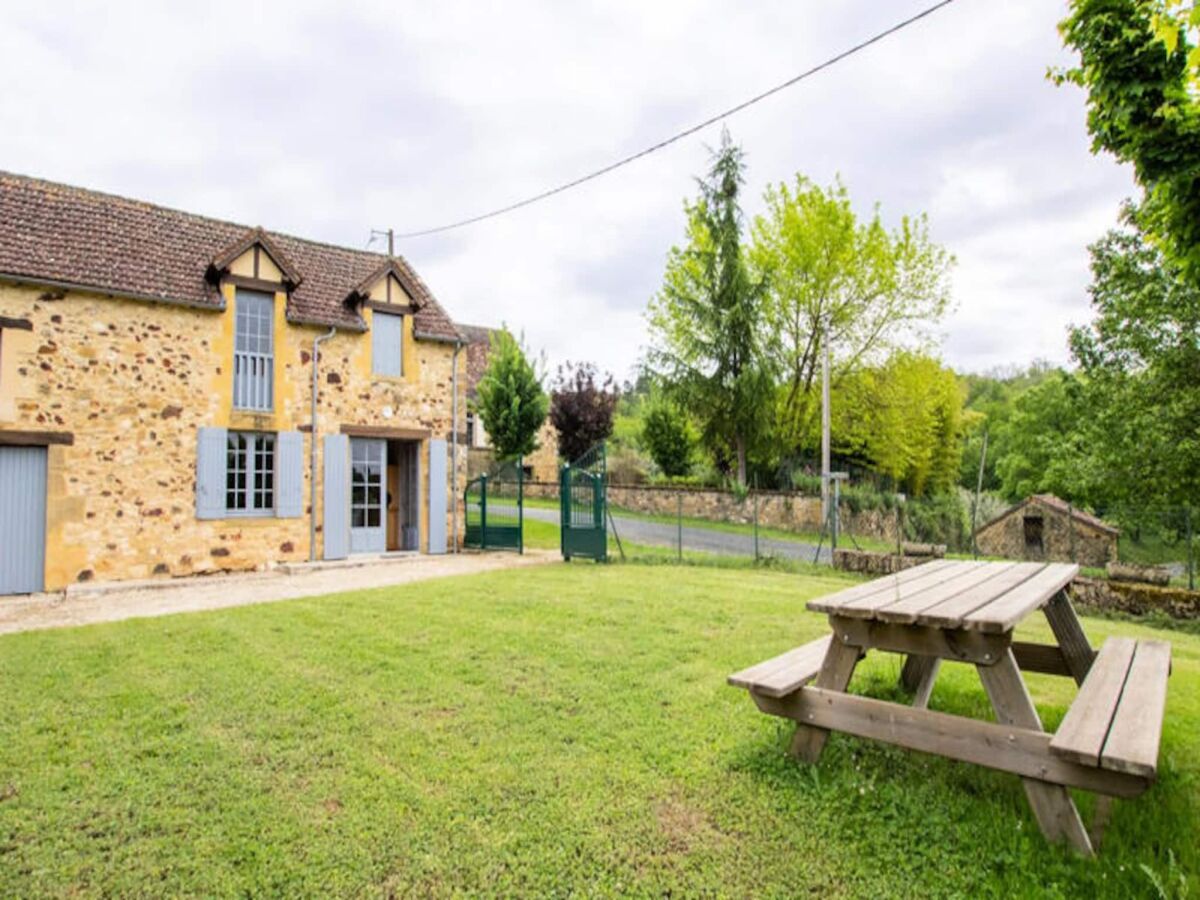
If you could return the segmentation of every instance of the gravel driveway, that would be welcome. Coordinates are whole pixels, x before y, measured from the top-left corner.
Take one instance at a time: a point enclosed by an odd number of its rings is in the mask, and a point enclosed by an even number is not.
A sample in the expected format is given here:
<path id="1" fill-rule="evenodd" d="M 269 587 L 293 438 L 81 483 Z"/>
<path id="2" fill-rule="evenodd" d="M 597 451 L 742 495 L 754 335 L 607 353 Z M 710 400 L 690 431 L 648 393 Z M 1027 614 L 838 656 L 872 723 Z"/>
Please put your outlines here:
<path id="1" fill-rule="evenodd" d="M 685 524 L 683 528 L 683 544 L 685 550 L 727 555 L 754 556 L 754 540 L 752 534 L 741 534 Z M 613 517 L 619 537 L 623 541 L 652 546 L 677 547 L 678 531 L 677 525 L 627 516 L 614 512 Z M 817 547 L 810 543 L 759 537 L 759 554 L 809 562 L 813 562 Z M 559 511 L 526 506 L 525 515 L 531 519 L 558 524 Z M 828 564 L 832 561 L 829 547 L 826 543 L 820 550 L 819 562 Z M 510 511 L 515 517 L 515 507 Z"/>
<path id="2" fill-rule="evenodd" d="M 64 593 L 0 598 L 0 634 L 215 609 L 328 594 L 361 589 L 400 585 L 441 577 L 472 574 L 557 561 L 562 557 L 556 552 L 528 549 L 523 556 L 512 553 L 466 553 L 434 556 L 418 555 L 332 563 L 298 564 L 267 572 L 240 573 L 138 582 L 117 582 L 75 586 Z"/>

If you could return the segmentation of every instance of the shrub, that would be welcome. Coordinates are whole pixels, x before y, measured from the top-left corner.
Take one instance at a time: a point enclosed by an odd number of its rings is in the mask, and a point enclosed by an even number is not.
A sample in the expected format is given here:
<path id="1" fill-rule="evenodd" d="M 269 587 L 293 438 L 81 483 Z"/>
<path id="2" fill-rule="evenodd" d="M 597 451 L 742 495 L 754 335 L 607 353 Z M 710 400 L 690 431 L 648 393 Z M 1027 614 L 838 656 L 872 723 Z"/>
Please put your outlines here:
<path id="1" fill-rule="evenodd" d="M 668 477 L 686 476 L 690 473 L 692 466 L 691 460 L 695 441 L 688 421 L 682 410 L 672 403 L 660 399 L 652 405 L 645 415 L 642 431 L 642 442 L 661 472 Z"/>
<path id="2" fill-rule="evenodd" d="M 528 359 L 522 346 L 506 328 L 492 334 L 488 366 L 480 382 L 473 408 L 479 415 L 490 438 L 497 458 L 501 461 L 528 455 L 538 447 L 536 436 L 546 417 L 548 402 L 542 387 L 542 378 Z"/>
<path id="3" fill-rule="evenodd" d="M 550 420 L 558 433 L 558 449 L 560 457 L 569 461 L 576 460 L 598 443 L 605 440 L 612 434 L 614 413 L 619 396 L 612 374 L 602 377 L 594 365 L 586 363 L 575 366 L 569 362 L 559 367 L 551 394 Z"/>

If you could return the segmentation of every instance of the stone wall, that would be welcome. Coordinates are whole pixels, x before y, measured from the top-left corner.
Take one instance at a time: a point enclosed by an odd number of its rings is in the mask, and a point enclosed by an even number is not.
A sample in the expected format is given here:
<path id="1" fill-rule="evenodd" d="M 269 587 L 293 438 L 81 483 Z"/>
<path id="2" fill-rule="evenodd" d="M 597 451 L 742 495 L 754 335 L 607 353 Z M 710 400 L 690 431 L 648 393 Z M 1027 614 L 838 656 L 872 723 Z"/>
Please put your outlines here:
<path id="1" fill-rule="evenodd" d="M 1087 607 L 1136 615 L 1158 612 L 1180 619 L 1200 619 L 1200 591 L 1191 591 L 1181 588 L 1166 587 L 1146 584 L 1077 577 L 1070 588 L 1073 601 Z"/>
<path id="2" fill-rule="evenodd" d="M 1085 566 L 1102 568 L 1117 556 L 1117 537 L 1046 506 L 1032 504 L 982 526 L 975 535 L 980 554 L 1010 559 L 1022 560 L 1076 562 Z M 1039 554 L 1026 548 L 1024 521 L 1026 514 L 1042 518 L 1043 552 Z"/>
<path id="3" fill-rule="evenodd" d="M 754 520 L 756 498 L 758 506 L 758 521 L 761 526 L 800 532 L 819 532 L 821 527 L 820 498 L 808 495 L 784 492 L 753 492 L 742 498 L 730 491 L 649 486 L 609 485 L 608 498 L 612 506 L 646 514 L 676 516 L 681 506 L 684 517 L 750 525 Z M 893 541 L 897 539 L 896 514 L 889 510 L 867 510 L 855 513 L 843 502 L 841 516 L 842 533 Z M 558 498 L 558 483 L 539 482 L 526 485 L 528 495 L 543 498 Z"/>
<path id="4" fill-rule="evenodd" d="M 840 570 L 878 576 L 892 574 L 931 561 L 929 556 L 918 557 L 903 555 L 844 549 L 836 549 L 833 554 L 833 567 Z"/>
<path id="5" fill-rule="evenodd" d="M 311 342 L 324 330 L 286 323 L 277 294 L 275 400 L 272 413 L 254 414 L 232 410 L 233 290 L 226 285 L 227 310 L 214 311 L 0 283 L 0 315 L 30 320 L 33 331 L 4 331 L 5 380 L 0 391 L 0 430 L 73 432 L 74 445 L 49 447 L 46 588 L 53 591 L 73 582 L 261 568 L 277 562 L 307 560 L 309 548 L 309 433 L 304 435 L 304 515 L 298 518 L 242 518 L 197 520 L 195 496 L 196 434 L 202 426 L 274 431 L 310 429 Z M 423 429 L 450 442 L 452 347 L 446 344 L 406 341 L 406 372 L 403 378 L 385 379 L 371 375 L 370 333 L 340 332 L 321 349 L 319 433 L 337 433 L 343 424 Z M 427 539 L 428 440 L 421 446 L 422 547 Z M 461 486 L 467 453 L 461 448 L 456 468 Z M 318 444 L 318 474 L 324 469 Z M 323 519 L 318 489 L 318 524 Z"/>

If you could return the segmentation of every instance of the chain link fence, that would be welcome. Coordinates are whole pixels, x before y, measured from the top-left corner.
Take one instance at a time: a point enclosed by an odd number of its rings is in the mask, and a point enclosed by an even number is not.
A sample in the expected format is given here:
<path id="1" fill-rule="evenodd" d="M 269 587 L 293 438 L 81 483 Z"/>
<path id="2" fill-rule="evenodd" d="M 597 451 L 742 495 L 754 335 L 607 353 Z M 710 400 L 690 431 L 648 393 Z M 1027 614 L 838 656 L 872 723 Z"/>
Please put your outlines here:
<path id="1" fill-rule="evenodd" d="M 1012 506 L 987 496 L 975 510 L 970 493 L 915 499 L 842 489 L 837 516 L 823 517 L 820 498 L 807 492 L 739 491 L 640 485 L 609 485 L 608 492 L 609 557 L 660 562 L 736 561 L 831 565 L 834 549 L 884 555 L 1077 562 L 1086 575 L 1127 579 L 1194 589 L 1196 584 L 1195 511 L 1189 507 L 1109 509 L 1093 513 L 1052 497 L 1036 497 Z M 552 525 L 558 518 L 558 486 L 547 483 L 527 484 L 527 514 Z"/>

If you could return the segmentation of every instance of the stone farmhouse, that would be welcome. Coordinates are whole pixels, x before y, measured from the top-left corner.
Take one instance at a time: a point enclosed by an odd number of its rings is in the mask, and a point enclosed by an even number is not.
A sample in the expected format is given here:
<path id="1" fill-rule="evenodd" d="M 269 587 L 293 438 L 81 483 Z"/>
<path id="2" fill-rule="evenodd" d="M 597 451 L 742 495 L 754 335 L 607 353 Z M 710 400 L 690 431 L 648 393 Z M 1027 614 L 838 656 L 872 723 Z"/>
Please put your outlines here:
<path id="1" fill-rule="evenodd" d="M 1095 516 L 1074 507 L 1055 495 L 1043 494 L 1028 497 L 977 529 L 975 533 L 976 544 L 982 554 L 1012 559 L 1076 562 L 1086 566 L 1101 567 L 1117 559 L 1119 529 Z"/>
<path id="2" fill-rule="evenodd" d="M 446 552 L 467 455 L 454 426 L 464 412 L 462 334 L 405 259 L 324 244 L 59 184 L 0 172 L 0 594 L 62 589 L 71 583 L 270 567 L 276 563 L 395 551 Z"/>

